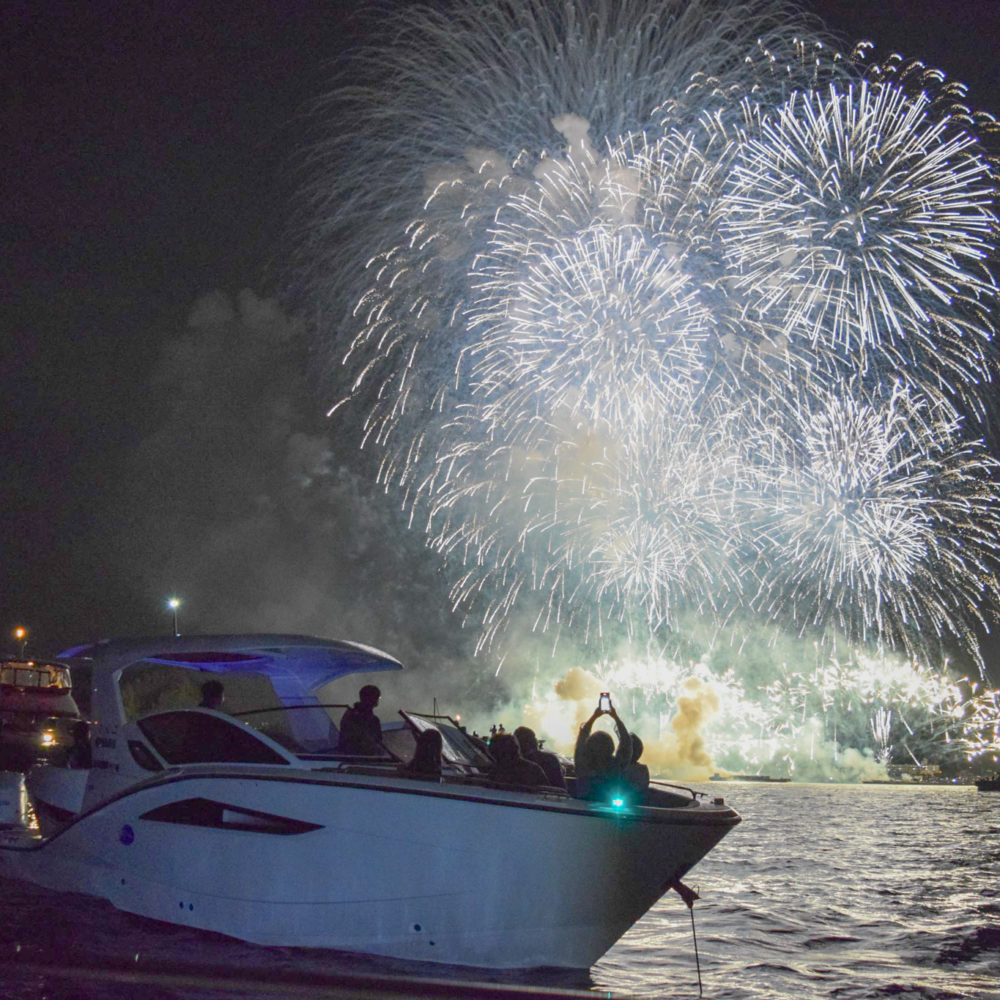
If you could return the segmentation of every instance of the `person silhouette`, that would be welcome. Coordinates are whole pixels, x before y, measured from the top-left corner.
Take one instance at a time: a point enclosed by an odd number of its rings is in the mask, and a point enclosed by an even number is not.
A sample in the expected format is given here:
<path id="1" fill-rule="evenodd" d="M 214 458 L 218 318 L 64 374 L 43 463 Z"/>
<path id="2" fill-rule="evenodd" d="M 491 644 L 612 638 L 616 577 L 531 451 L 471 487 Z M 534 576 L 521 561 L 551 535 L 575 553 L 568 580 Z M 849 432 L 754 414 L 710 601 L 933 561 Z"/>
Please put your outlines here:
<path id="1" fill-rule="evenodd" d="M 639 800 L 644 799 L 649 787 L 650 775 L 648 767 L 639 761 L 644 749 L 643 742 L 637 734 L 631 732 L 631 759 L 625 770 L 624 776 L 626 783 Z"/>
<path id="2" fill-rule="evenodd" d="M 578 798 L 604 800 L 619 792 L 625 784 L 625 772 L 632 759 L 633 746 L 631 736 L 608 698 L 608 708 L 603 708 L 600 703 L 591 716 L 580 728 L 575 748 L 574 761 L 576 781 L 574 794 Z M 610 735 L 604 732 L 592 732 L 592 725 L 603 714 L 610 715 L 614 721 L 618 737 L 617 750 Z"/>
<path id="3" fill-rule="evenodd" d="M 417 736 L 414 753 L 410 761 L 400 766 L 399 771 L 403 776 L 426 780 L 440 780 L 442 769 L 442 747 L 443 743 L 441 733 L 435 729 L 422 730 Z"/>
<path id="4" fill-rule="evenodd" d="M 545 773 L 537 764 L 522 757 L 518 742 L 513 735 L 503 733 L 494 737 L 490 744 L 490 751 L 495 761 L 491 776 L 497 783 L 530 786 L 544 785 L 548 783 Z"/>
<path id="5" fill-rule="evenodd" d="M 381 756 L 383 751 L 380 719 L 374 714 L 374 708 L 378 705 L 381 695 L 380 689 L 374 685 L 366 685 L 359 690 L 359 700 L 345 711 L 341 719 L 337 752 L 362 756 Z"/>
<path id="6" fill-rule="evenodd" d="M 225 694 L 224 685 L 219 681 L 215 679 L 204 682 L 201 687 L 201 691 L 202 697 L 198 707 L 221 711 L 224 702 Z"/>
<path id="7" fill-rule="evenodd" d="M 538 745 L 537 737 L 533 730 L 526 726 L 522 726 L 515 729 L 514 736 L 518 743 L 522 755 L 525 759 L 539 765 L 545 774 L 547 785 L 562 789 L 566 788 L 565 780 L 558 757 L 553 753 L 542 750 Z"/>

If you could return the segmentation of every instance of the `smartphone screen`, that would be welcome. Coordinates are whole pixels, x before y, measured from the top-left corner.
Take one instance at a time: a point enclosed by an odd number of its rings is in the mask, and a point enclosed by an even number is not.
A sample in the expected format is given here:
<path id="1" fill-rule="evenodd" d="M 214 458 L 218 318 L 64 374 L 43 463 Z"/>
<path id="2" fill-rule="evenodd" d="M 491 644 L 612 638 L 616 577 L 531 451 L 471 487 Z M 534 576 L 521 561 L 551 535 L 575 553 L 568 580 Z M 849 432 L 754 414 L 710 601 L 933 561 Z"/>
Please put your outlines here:
<path id="1" fill-rule="evenodd" d="M 599 700 L 599 708 L 603 711 L 610 711 L 611 705 L 609 693 L 601 693 Z"/>

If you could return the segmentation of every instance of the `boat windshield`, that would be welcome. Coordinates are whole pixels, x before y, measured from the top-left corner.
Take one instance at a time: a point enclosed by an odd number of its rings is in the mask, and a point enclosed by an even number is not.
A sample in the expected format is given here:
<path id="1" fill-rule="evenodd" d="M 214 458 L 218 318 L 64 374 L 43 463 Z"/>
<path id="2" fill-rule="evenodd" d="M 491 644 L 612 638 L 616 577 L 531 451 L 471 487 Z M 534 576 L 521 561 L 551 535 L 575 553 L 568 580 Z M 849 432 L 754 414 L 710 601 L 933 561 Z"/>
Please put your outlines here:
<path id="1" fill-rule="evenodd" d="M 333 721 L 334 714 L 338 718 L 349 706 L 341 704 L 315 704 L 300 706 L 280 706 L 233 713 L 234 717 L 269 737 L 289 751 L 297 755 L 331 755 L 337 753 L 338 731 Z"/>
<path id="2" fill-rule="evenodd" d="M 437 729 L 442 735 L 442 759 L 463 769 L 470 768 L 477 769 L 490 768 L 494 762 L 484 752 L 477 747 L 455 720 L 450 717 L 408 712 L 400 710 L 400 714 L 408 725 L 416 733 L 430 729 Z"/>
<path id="3" fill-rule="evenodd" d="M 182 709 L 154 714 L 138 721 L 138 725 L 144 736 L 167 763 L 173 765 L 212 762 L 267 764 L 287 764 L 288 762 L 246 727 L 223 715 L 201 710 Z"/>

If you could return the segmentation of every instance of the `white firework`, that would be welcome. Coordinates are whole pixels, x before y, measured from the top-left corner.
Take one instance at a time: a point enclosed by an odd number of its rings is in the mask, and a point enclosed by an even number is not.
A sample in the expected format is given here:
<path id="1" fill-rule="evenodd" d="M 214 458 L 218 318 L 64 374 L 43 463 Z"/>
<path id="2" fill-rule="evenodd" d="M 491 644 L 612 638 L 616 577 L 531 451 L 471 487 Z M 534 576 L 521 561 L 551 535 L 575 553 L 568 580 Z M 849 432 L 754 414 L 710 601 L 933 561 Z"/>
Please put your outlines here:
<path id="1" fill-rule="evenodd" d="M 872 734 L 875 742 L 875 760 L 879 763 L 887 764 L 892 760 L 893 746 L 891 740 L 892 718 L 892 711 L 883 707 L 877 710 L 871 721 Z"/>
<path id="2" fill-rule="evenodd" d="M 969 399 L 964 386 L 993 376 L 989 355 L 992 330 L 988 313 L 996 305 L 996 286 L 986 266 L 997 223 L 992 211 L 993 179 L 972 135 L 950 132 L 945 121 L 933 121 L 926 113 L 928 98 L 908 99 L 899 88 L 863 83 L 843 91 L 797 93 L 759 123 L 741 144 L 722 212 L 727 259 L 738 276 L 737 287 L 752 308 L 790 340 L 805 340 L 816 354 L 816 363 L 840 372 L 844 357 L 853 369 L 919 370 L 918 378 L 947 396 Z"/>
<path id="3" fill-rule="evenodd" d="M 860 638 L 887 638 L 913 651 L 923 643 L 953 633 L 970 636 L 995 593 L 987 561 L 994 542 L 996 512 L 994 486 L 997 464 L 980 444 L 962 441 L 958 416 L 945 404 L 929 405 L 899 384 L 884 394 L 866 394 L 854 383 L 831 393 L 819 393 L 791 410 L 787 428 L 758 440 L 765 459 L 760 468 L 765 523 L 761 523 L 761 587 L 753 603 L 762 612 L 805 629 L 833 624 Z"/>
<path id="4" fill-rule="evenodd" d="M 469 383 L 482 395 L 486 421 L 504 426 L 524 426 L 524 418 L 567 409 L 593 425 L 603 421 L 625 433 L 649 423 L 677 394 L 684 395 L 705 381 L 705 345 L 711 322 L 698 285 L 684 269 L 677 240 L 636 223 L 639 179 L 628 162 L 592 162 L 581 164 L 569 161 L 548 170 L 533 192 L 514 198 L 500 214 L 473 277 L 469 321 L 477 343 L 469 352 Z"/>
<path id="5" fill-rule="evenodd" d="M 458 607 L 482 606 L 484 644 L 503 631 L 511 614 L 529 596 L 542 598 L 533 620 L 535 628 L 577 628 L 584 640 L 598 638 L 610 623 L 619 622 L 630 632 L 636 619 L 654 630 L 673 621 L 678 609 L 716 610 L 741 591 L 737 557 L 740 492 L 731 478 L 739 469 L 735 421 L 719 410 L 715 420 L 706 419 L 710 402 L 693 397 L 653 422 L 655 430 L 625 435 L 612 425 L 581 420 L 569 409 L 534 422 L 526 448 L 523 428 L 504 439 L 477 425 L 471 413 L 459 423 L 461 443 L 442 462 L 442 471 L 429 490 L 428 543 L 463 568 L 452 593 Z"/>
<path id="6" fill-rule="evenodd" d="M 995 375 L 996 170 L 981 142 L 984 119 L 957 110 L 951 89 L 916 93 L 914 71 L 838 56 L 784 5 L 763 0 L 513 0 L 505 4 L 394 8 L 387 40 L 362 50 L 355 81 L 333 95 L 337 130 L 317 152 L 306 244 L 316 311 L 331 329 L 345 432 L 360 411 L 360 441 L 453 574 L 453 598 L 488 644 L 526 611 L 537 629 L 577 628 L 589 638 L 618 623 L 660 634 L 683 611 L 759 613 L 800 633 L 833 627 L 915 651 L 924 641 L 957 638 L 976 655 L 975 629 L 997 613 L 1000 498 L 995 465 L 974 428 L 990 411 L 989 386 Z"/>

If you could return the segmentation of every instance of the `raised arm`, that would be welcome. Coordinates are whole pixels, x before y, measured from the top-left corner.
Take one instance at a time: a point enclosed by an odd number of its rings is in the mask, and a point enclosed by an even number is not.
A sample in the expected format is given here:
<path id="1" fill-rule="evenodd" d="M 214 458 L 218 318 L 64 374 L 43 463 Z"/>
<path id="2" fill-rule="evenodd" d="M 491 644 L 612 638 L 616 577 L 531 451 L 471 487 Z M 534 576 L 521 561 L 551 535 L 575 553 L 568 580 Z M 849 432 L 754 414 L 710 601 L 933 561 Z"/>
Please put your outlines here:
<path id="1" fill-rule="evenodd" d="M 575 768 L 579 768 L 581 763 L 583 747 L 591 733 L 592 727 L 597 718 L 602 714 L 598 707 L 593 713 L 589 719 L 580 727 L 574 751 L 574 760 Z"/>
<path id="2" fill-rule="evenodd" d="M 617 714 L 613 707 L 609 713 L 614 721 L 618 738 L 618 745 L 615 755 L 615 766 L 623 772 L 631 763 L 632 757 L 632 743 L 631 736 L 627 728 Z"/>

